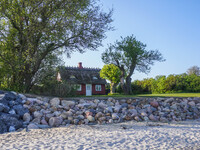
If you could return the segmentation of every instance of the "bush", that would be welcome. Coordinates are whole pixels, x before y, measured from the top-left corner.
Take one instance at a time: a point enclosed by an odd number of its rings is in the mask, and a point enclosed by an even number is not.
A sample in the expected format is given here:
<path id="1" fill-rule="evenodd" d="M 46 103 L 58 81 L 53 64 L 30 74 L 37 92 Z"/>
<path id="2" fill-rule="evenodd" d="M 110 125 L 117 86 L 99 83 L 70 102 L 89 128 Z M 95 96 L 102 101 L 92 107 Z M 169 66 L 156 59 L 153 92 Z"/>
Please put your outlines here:
<path id="1" fill-rule="evenodd" d="M 132 89 L 134 94 L 149 93 L 165 93 L 184 92 L 200 92 L 200 76 L 198 76 L 194 74 L 190 75 L 185 74 L 182 74 L 178 75 L 169 75 L 168 77 L 164 76 L 156 76 L 153 80 L 153 78 L 141 80 L 142 81 L 136 80 L 133 82 L 132 83 Z"/>
<path id="2" fill-rule="evenodd" d="M 56 96 L 61 97 L 65 97 L 72 96 L 76 94 L 76 90 L 70 85 L 64 81 L 63 82 L 59 82 L 55 80 L 52 81 L 47 84 L 43 85 L 36 85 L 32 88 L 31 92 L 35 94 L 44 95 Z"/>

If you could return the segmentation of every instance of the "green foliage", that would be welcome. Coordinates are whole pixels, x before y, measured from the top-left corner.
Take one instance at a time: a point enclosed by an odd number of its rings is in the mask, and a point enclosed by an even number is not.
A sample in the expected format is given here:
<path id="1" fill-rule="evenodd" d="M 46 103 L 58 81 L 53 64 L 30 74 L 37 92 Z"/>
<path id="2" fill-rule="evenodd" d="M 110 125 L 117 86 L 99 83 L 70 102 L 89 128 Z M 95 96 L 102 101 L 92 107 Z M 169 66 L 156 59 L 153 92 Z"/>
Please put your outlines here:
<path id="1" fill-rule="evenodd" d="M 120 80 L 120 76 L 121 72 L 120 74 L 120 69 L 116 66 L 113 64 L 107 64 L 109 65 L 104 65 L 100 72 L 100 77 L 102 78 L 110 81 L 110 90 L 111 94 L 115 93 L 115 89 Z"/>
<path id="2" fill-rule="evenodd" d="M 164 61 L 164 60 L 161 54 L 158 50 L 153 50 L 147 51 L 146 49 L 146 45 L 139 41 L 132 35 L 133 36 L 128 36 L 124 38 L 121 38 L 121 41 L 117 41 L 113 44 L 110 44 L 108 48 L 106 50 L 102 55 L 102 59 L 105 64 L 113 64 L 119 67 L 121 74 L 120 79 L 121 83 L 124 93 L 129 94 L 133 93 L 132 92 L 131 85 L 131 77 L 134 71 L 136 70 L 140 72 L 148 73 L 149 72 L 151 68 L 150 66 L 154 64 L 155 61 Z"/>
<path id="3" fill-rule="evenodd" d="M 100 77 L 110 81 L 111 83 L 115 83 L 118 84 L 120 80 L 120 69 L 116 66 L 113 64 L 107 64 L 109 65 L 104 65 L 100 72 Z"/>
<path id="4" fill-rule="evenodd" d="M 113 28 L 109 25 L 112 21 L 111 17 L 112 13 L 112 10 L 107 13 L 103 13 L 95 0 L 17 0 L 1 0 L 0 3 L 0 69 L 1 73 L 0 78 L 1 83 L 0 88 L 6 88 L 18 91 L 28 92 L 34 84 L 35 85 L 40 80 L 44 70 L 48 70 L 49 67 L 54 67 L 58 61 L 53 61 L 63 54 L 70 56 L 71 52 L 77 51 L 83 53 L 86 49 L 95 50 L 101 45 L 101 41 L 105 38 L 105 32 Z"/>
<path id="5" fill-rule="evenodd" d="M 31 91 L 32 93 L 40 95 L 48 95 L 62 97 L 67 97 L 72 96 L 76 94 L 76 91 L 73 86 L 70 85 L 66 82 L 59 82 L 55 80 L 52 80 L 48 82 L 49 83 L 38 85 L 34 85 Z"/>
<path id="6" fill-rule="evenodd" d="M 165 93 L 184 92 L 200 92 L 200 76 L 198 76 L 194 74 L 189 75 L 185 74 L 180 74 L 182 75 L 169 75 L 168 77 L 164 76 L 156 76 L 155 79 L 151 78 L 142 80 L 143 81 L 136 80 L 133 82 L 132 83 L 133 90 L 135 94 L 142 93 Z"/>

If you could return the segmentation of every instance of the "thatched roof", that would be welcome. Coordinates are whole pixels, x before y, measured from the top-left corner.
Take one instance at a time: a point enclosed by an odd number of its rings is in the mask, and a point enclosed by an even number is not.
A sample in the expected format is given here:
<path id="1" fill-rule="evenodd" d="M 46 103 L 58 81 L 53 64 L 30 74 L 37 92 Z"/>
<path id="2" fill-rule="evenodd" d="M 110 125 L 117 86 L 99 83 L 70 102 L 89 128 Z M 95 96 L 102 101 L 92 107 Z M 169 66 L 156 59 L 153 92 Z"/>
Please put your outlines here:
<path id="1" fill-rule="evenodd" d="M 106 80 L 101 78 L 100 77 L 100 73 L 99 73 L 101 69 L 95 68 L 87 68 L 71 67 L 62 67 L 59 69 L 60 77 L 61 75 L 61 80 L 65 80 L 69 83 L 80 84 L 106 84 Z"/>

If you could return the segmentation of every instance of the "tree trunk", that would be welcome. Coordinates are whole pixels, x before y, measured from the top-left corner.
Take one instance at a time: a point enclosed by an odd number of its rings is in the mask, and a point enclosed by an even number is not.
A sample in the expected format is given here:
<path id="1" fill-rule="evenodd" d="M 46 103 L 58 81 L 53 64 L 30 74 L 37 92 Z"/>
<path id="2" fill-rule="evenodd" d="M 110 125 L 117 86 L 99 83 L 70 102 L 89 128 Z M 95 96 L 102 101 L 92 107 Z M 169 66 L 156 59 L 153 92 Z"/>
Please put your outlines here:
<path id="1" fill-rule="evenodd" d="M 125 83 L 126 88 L 126 92 L 128 92 L 125 94 L 131 95 L 132 93 L 131 83 L 131 79 L 130 76 L 127 76 L 126 81 L 126 85 Z"/>
<path id="2" fill-rule="evenodd" d="M 110 92 L 111 94 L 115 93 L 117 84 L 115 83 L 110 83 Z"/>

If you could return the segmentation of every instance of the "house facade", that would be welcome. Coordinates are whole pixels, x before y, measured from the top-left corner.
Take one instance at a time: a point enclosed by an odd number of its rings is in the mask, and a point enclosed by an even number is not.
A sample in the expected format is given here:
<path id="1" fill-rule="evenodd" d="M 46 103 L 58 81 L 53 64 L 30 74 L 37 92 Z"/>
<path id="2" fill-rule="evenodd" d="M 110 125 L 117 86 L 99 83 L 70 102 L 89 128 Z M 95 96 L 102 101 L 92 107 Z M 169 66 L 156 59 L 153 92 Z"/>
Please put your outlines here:
<path id="1" fill-rule="evenodd" d="M 78 67 L 66 67 L 60 68 L 58 73 L 57 76 L 57 80 L 60 81 L 64 80 L 76 88 L 77 92 L 78 93 L 76 94 L 89 96 L 94 95 L 105 95 L 105 88 L 106 80 L 101 78 L 100 77 L 100 70 L 102 69 L 92 68 L 85 68 L 83 67 L 81 62 L 79 62 L 78 65 Z"/>

